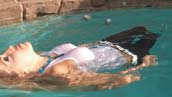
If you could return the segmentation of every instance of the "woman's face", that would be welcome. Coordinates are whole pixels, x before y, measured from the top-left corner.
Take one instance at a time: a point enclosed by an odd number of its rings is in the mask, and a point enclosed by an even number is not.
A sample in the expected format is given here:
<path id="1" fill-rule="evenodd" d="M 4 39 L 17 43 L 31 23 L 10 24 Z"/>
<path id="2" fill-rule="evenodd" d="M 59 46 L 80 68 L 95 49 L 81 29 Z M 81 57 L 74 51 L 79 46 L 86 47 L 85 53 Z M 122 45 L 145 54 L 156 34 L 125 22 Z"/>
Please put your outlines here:
<path id="1" fill-rule="evenodd" d="M 9 73 L 14 72 L 19 73 L 23 72 L 21 73 L 29 71 L 29 69 L 31 69 L 37 54 L 34 51 L 32 47 L 31 43 L 27 42 L 24 43 L 22 43 L 15 46 L 9 46 L 5 52 L 1 55 L 0 56 L 0 71 L 4 70 Z"/>

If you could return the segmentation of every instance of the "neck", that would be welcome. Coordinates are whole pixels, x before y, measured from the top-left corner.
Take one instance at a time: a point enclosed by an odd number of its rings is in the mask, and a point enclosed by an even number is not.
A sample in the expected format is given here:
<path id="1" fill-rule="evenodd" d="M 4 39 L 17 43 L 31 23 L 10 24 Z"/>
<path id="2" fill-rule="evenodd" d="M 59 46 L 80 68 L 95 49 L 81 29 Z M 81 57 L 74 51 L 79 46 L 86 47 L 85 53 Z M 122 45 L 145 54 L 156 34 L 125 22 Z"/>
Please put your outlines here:
<path id="1" fill-rule="evenodd" d="M 38 60 L 34 63 L 33 67 L 34 65 L 33 72 L 36 72 L 41 68 L 47 63 L 48 57 L 44 57 L 40 56 L 36 59 Z"/>
<path id="2" fill-rule="evenodd" d="M 49 57 L 44 57 L 37 55 L 33 56 L 34 58 L 33 57 L 33 62 L 34 63 L 30 64 L 29 68 L 28 68 L 23 72 L 16 72 L 20 78 L 21 77 L 22 77 L 26 75 L 26 74 L 33 73 L 37 73 L 40 68 L 44 66 L 45 63 L 46 65 L 48 58 Z"/>

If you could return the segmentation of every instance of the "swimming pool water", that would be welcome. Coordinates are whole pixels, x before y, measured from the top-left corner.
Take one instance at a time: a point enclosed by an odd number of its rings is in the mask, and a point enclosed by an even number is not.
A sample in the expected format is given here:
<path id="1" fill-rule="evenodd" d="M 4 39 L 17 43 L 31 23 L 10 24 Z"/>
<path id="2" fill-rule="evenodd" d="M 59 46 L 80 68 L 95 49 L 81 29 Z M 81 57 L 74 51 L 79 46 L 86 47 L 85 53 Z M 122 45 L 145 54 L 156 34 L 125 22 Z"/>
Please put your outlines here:
<path id="1" fill-rule="evenodd" d="M 1 46 L 0 51 L 2 52 L 9 46 L 7 45 L 16 44 L 22 42 L 29 41 L 32 43 L 36 50 L 48 50 L 57 45 L 68 42 L 71 42 L 75 44 L 79 44 L 91 42 L 98 40 L 115 33 L 126 30 L 133 27 L 138 26 L 144 26 L 148 28 L 152 32 L 160 33 L 161 35 L 154 47 L 151 49 L 151 53 L 157 55 L 158 59 L 159 65 L 154 67 L 151 67 L 141 70 L 142 80 L 136 82 L 128 85 L 113 89 L 109 90 L 99 91 L 89 91 L 85 92 L 77 91 L 65 91 L 61 92 L 57 91 L 56 92 L 46 91 L 28 91 L 5 89 L 0 89 L 0 97 L 49 97 L 47 96 L 56 97 L 172 97 L 172 58 L 171 53 L 172 45 L 171 41 L 172 37 L 172 9 L 120 9 L 116 10 L 113 10 L 96 12 L 86 13 L 92 16 L 92 19 L 86 22 L 83 18 L 84 13 L 82 14 L 78 14 L 59 16 L 53 15 L 55 16 L 46 16 L 32 21 L 24 22 L 12 25 L 0 27 L 0 44 Z M 110 25 L 105 25 L 105 19 L 110 17 L 112 21 Z"/>

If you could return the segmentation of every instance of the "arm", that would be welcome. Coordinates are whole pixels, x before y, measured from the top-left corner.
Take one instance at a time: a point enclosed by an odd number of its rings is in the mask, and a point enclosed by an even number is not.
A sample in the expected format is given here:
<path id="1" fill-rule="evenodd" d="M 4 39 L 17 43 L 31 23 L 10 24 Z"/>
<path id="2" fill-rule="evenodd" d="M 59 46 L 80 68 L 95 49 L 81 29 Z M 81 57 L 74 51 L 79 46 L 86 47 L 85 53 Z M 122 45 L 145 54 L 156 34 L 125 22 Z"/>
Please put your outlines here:
<path id="1" fill-rule="evenodd" d="M 66 78 L 67 82 L 66 85 L 71 86 L 81 86 L 85 87 L 89 86 L 94 87 L 90 89 L 98 90 L 107 89 L 108 89 L 121 86 L 126 85 L 130 83 L 134 82 L 138 80 L 140 80 L 141 77 L 138 75 L 129 72 L 132 72 L 143 68 L 146 67 L 150 66 L 156 63 L 156 58 L 157 57 L 148 55 L 144 57 L 143 62 L 143 63 L 135 67 L 130 68 L 126 70 L 120 72 L 116 74 L 107 74 L 103 73 L 87 72 L 82 72 L 78 70 L 75 66 L 76 66 L 74 62 L 70 62 L 70 60 L 66 60 L 60 64 L 54 66 L 58 66 L 53 68 L 46 72 L 49 75 L 54 75 L 54 76 Z M 67 70 L 60 69 L 58 68 L 64 68 Z M 63 67 L 58 67 L 60 66 L 62 66 Z"/>
<path id="2" fill-rule="evenodd" d="M 70 85 L 75 86 L 77 85 L 82 86 L 94 86 L 96 90 L 105 89 L 107 89 L 121 86 L 134 82 L 138 80 L 140 80 L 141 77 L 139 75 L 131 73 L 129 73 L 143 68 L 157 64 L 156 59 L 158 59 L 154 56 L 150 55 L 146 55 L 143 59 L 143 63 L 135 67 L 130 68 L 126 70 L 120 72 L 116 74 L 100 74 L 92 72 L 93 73 L 89 72 L 80 74 L 80 80 L 76 80 L 70 81 Z"/>
<path id="3" fill-rule="evenodd" d="M 132 67 L 126 70 L 119 72 L 119 74 L 125 74 L 138 70 L 149 66 L 153 66 L 158 64 L 156 60 L 157 60 L 157 57 L 153 55 L 146 55 L 143 59 L 143 63 L 142 63 L 139 65 L 135 67 Z"/>

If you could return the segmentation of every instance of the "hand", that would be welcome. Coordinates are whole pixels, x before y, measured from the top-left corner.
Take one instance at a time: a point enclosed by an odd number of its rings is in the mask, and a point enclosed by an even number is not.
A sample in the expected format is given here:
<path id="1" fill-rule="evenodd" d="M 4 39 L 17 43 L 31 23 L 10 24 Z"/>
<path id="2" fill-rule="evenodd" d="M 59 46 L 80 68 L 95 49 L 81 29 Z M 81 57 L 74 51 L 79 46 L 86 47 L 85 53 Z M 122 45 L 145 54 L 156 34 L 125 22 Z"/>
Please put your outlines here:
<path id="1" fill-rule="evenodd" d="M 157 59 L 158 58 L 154 55 L 146 55 L 145 57 L 144 55 L 143 61 L 143 65 L 146 66 L 154 66 L 158 64 Z"/>

